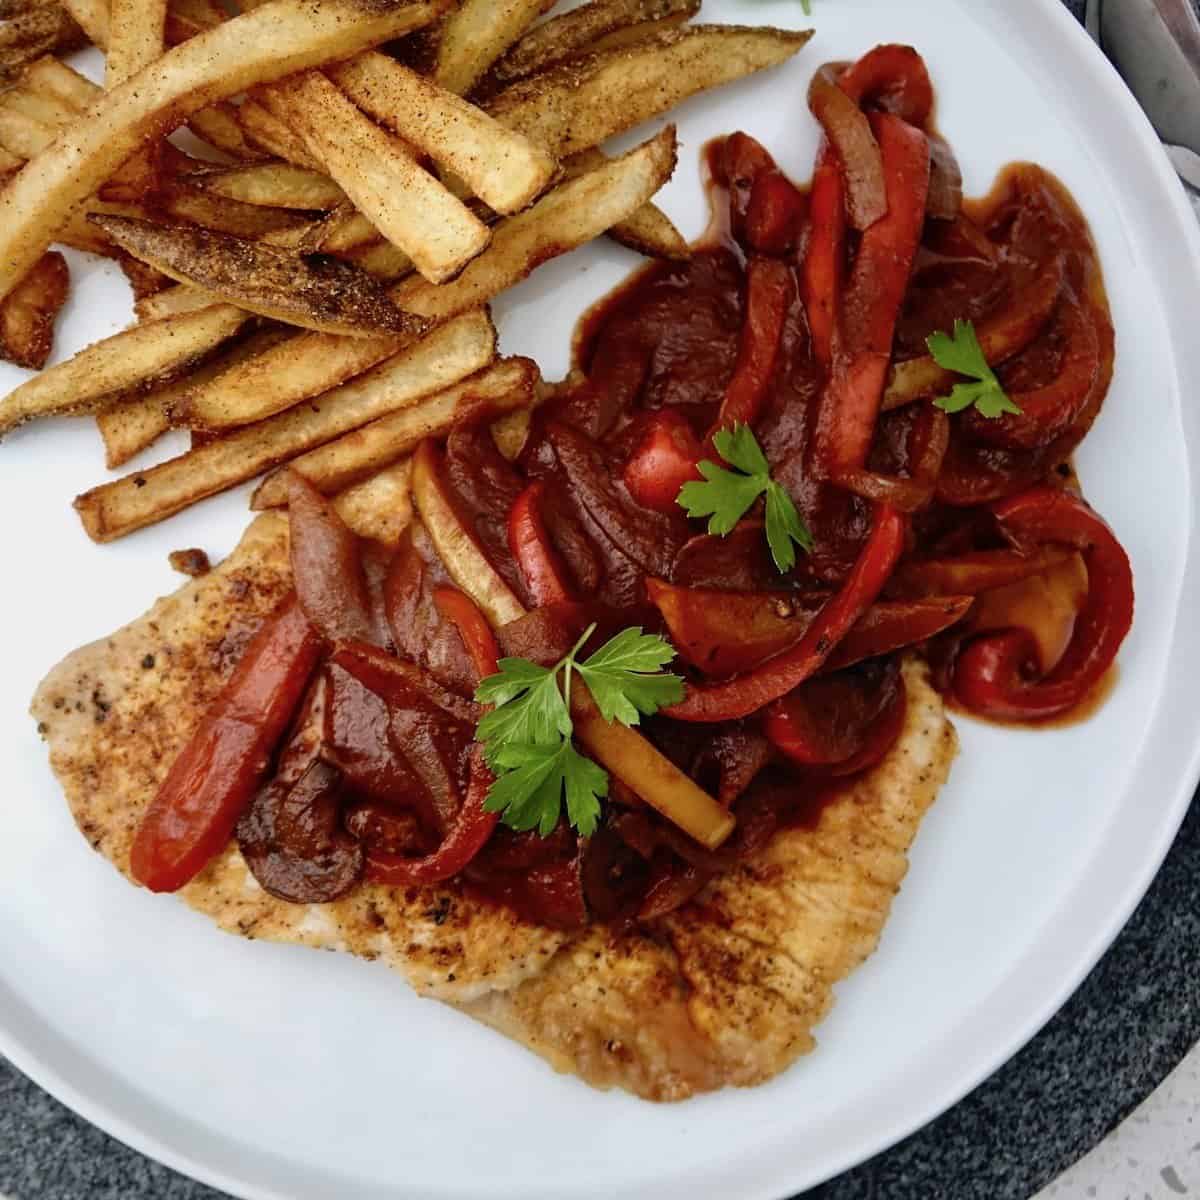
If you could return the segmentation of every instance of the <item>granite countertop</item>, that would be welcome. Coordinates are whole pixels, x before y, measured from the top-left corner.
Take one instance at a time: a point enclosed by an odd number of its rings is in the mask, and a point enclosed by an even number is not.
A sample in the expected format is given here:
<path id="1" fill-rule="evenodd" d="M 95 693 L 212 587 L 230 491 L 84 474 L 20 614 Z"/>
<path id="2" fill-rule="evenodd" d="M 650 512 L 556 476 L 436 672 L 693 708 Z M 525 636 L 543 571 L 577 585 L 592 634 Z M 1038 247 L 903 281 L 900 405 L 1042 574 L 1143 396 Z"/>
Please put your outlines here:
<path id="1" fill-rule="evenodd" d="M 958 1106 L 911 1138 L 856 1169 L 806 1194 L 803 1200 L 1025 1200 L 1076 1200 L 1163 1200 L 1200 1191 L 1200 1048 L 1200 959 L 1200 805 L 1194 804 L 1159 876 L 1118 940 L 1071 1000 L 1032 1043 Z M 0 1059 L 0 1200 L 220 1200 L 221 1195 L 139 1155 L 81 1120 Z M 1080 17 L 1084 0 L 1063 0 Z"/>

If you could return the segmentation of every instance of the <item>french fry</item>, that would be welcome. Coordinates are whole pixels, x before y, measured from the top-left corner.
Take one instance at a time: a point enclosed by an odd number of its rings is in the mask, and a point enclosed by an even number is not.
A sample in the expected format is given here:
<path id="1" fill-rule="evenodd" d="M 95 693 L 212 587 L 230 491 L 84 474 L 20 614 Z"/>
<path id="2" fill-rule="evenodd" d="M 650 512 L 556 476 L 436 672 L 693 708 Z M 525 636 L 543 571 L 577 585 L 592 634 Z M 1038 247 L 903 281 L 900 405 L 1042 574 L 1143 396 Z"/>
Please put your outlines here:
<path id="1" fill-rule="evenodd" d="M 800 50 L 811 37 L 811 31 L 793 32 L 766 27 L 699 25 L 660 35 L 629 49 L 612 50 L 565 63 L 549 71 L 517 83 L 502 92 L 485 107 L 502 123 L 543 145 L 560 160 L 598 145 L 605 140 L 664 112 L 690 96 L 784 62 Z"/>
<path id="2" fill-rule="evenodd" d="M 559 186 L 526 211 L 497 225 L 491 246 L 452 282 L 438 287 L 414 276 L 392 291 L 397 304 L 406 311 L 438 320 L 485 302 L 522 279 L 543 262 L 593 239 L 640 208 L 671 176 L 677 159 L 675 126 L 669 126 L 641 146 Z"/>
<path id="3" fill-rule="evenodd" d="M 0 188 L 7 182 L 7 176 L 15 172 L 25 161 L 23 157 L 17 155 L 0 145 Z"/>
<path id="4" fill-rule="evenodd" d="M 93 411 L 116 394 L 151 387 L 204 358 L 232 335 L 249 319 L 249 314 L 231 305 L 217 305 L 155 322 L 136 325 L 83 349 L 72 358 L 43 371 L 0 400 L 0 435 L 33 418 Z"/>
<path id="5" fill-rule="evenodd" d="M 195 311 L 218 303 L 216 298 L 187 285 L 177 284 L 149 297 L 136 299 L 134 307 L 135 314 L 141 322 L 156 320 L 176 314 Z"/>
<path id="6" fill-rule="evenodd" d="M 111 0 L 108 44 L 106 58 L 105 87 L 110 90 L 130 78 L 163 55 L 165 48 L 167 0 Z M 151 194 L 156 190 L 159 160 L 157 143 L 151 141 L 121 166 L 119 188 L 124 197 L 139 197 Z"/>
<path id="7" fill-rule="evenodd" d="M 168 226 L 116 216 L 92 216 L 91 221 L 128 252 L 177 281 L 191 285 L 246 310 L 293 325 L 355 337 L 386 333 L 409 337 L 419 336 L 427 327 L 427 323 L 402 313 L 391 301 L 385 288 L 365 271 L 330 257 L 311 261 L 268 245 L 189 226 Z"/>
<path id="8" fill-rule="evenodd" d="M 191 115 L 188 125 L 197 136 L 219 150 L 234 158 L 246 161 L 254 161 L 266 157 L 265 153 L 252 144 L 240 125 L 238 118 L 238 107 L 225 102 L 218 102 Z"/>
<path id="9" fill-rule="evenodd" d="M 436 82 L 448 90 L 465 96 L 491 66 L 525 31 L 534 20 L 552 7 L 555 0 L 465 0 L 460 6 L 445 19 L 438 47 L 434 75 Z"/>
<path id="10" fill-rule="evenodd" d="M 0 356 L 22 367 L 39 369 L 43 367 L 51 351 L 55 318 L 67 298 L 69 287 L 69 273 L 62 254 L 52 251 L 44 254 L 30 273 L 0 304 Z"/>
<path id="11" fill-rule="evenodd" d="M 353 248 L 343 254 L 346 259 L 379 279 L 392 282 L 410 274 L 413 269 L 411 259 L 389 242 L 380 241 L 375 243 Z"/>
<path id="12" fill-rule="evenodd" d="M 76 110 L 56 97 L 43 95 L 25 86 L 16 86 L 4 92 L 0 97 L 0 106 L 26 115 L 51 127 L 57 127 L 66 123 L 76 115 Z"/>
<path id="13" fill-rule="evenodd" d="M 220 169 L 197 177 L 196 184 L 204 190 L 247 204 L 305 210 L 330 210 L 346 201 L 345 193 L 324 174 L 286 162 L 276 161 L 249 164 Z"/>
<path id="14" fill-rule="evenodd" d="M 676 261 L 686 261 L 692 253 L 686 240 L 666 214 L 653 203 L 648 202 L 627 218 L 610 228 L 607 232 L 610 238 L 646 256 Z M 573 178 L 608 161 L 603 152 L 595 149 L 580 152 L 564 164 L 564 178 Z"/>
<path id="15" fill-rule="evenodd" d="M 174 409 L 181 399 L 194 387 L 238 362 L 262 352 L 289 336 L 287 330 L 269 326 L 239 340 L 184 376 L 133 399 L 124 399 L 97 413 L 96 419 L 105 447 L 107 468 L 116 469 L 147 448 L 172 427 Z"/>
<path id="16" fill-rule="evenodd" d="M 494 354 L 496 333 L 487 314 L 479 310 L 442 325 L 371 373 L 315 403 L 305 405 L 215 440 L 150 469 L 94 488 L 76 499 L 75 505 L 87 534 L 96 541 L 110 541 L 165 518 L 202 499 L 233 486 L 416 399 L 442 389 L 486 366 Z"/>
<path id="17" fill-rule="evenodd" d="M 51 146 L 57 135 L 57 127 L 14 109 L 0 105 L 0 146 L 10 153 L 24 160 L 32 159 Z"/>
<path id="18" fill-rule="evenodd" d="M 7 294 L 38 259 L 73 213 L 141 144 L 166 132 L 197 110 L 256 85 L 331 59 L 343 58 L 404 33 L 435 18 L 444 6 L 443 0 L 399 4 L 370 0 L 325 0 L 317 7 L 308 0 L 274 0 L 262 8 L 235 18 L 171 50 L 133 78 L 109 92 L 49 148 L 27 164 L 0 193 L 0 297 Z"/>
<path id="19" fill-rule="evenodd" d="M 700 10 L 700 0 L 592 0 L 592 2 L 552 18 L 526 33 L 494 66 L 491 77 L 501 86 L 548 69 L 591 48 L 593 43 L 617 30 L 671 17 L 687 20 Z"/>
<path id="20" fill-rule="evenodd" d="M 401 136 L 406 142 L 461 178 L 475 194 L 497 213 L 509 214 L 522 210 L 545 188 L 556 172 L 556 161 L 536 144 L 504 127 L 477 107 L 379 52 L 367 52 L 330 73 L 334 81 L 357 105 Z"/>
<path id="21" fill-rule="evenodd" d="M 410 489 L 411 459 L 405 458 L 338 494 L 334 500 L 334 509 L 351 530 L 359 536 L 374 540 L 390 547 L 398 546 L 402 534 L 412 520 Z"/>
<path id="22" fill-rule="evenodd" d="M 417 270 L 434 284 L 452 277 L 482 250 L 490 238 L 488 227 L 416 161 L 406 145 L 376 125 L 325 76 L 317 72 L 309 72 L 272 86 L 271 93 L 289 103 L 288 119 L 326 171 L 386 238 L 411 257 Z"/>
<path id="23" fill-rule="evenodd" d="M 206 228 L 237 237 L 257 239 L 274 233 L 303 228 L 307 223 L 304 217 L 293 210 L 241 203 L 189 184 L 173 184 L 163 189 L 157 200 L 162 211 L 171 216 Z"/>
<path id="24" fill-rule="evenodd" d="M 320 165 L 314 156 L 308 152 L 301 139 L 284 120 L 278 117 L 264 104 L 253 98 L 248 98 L 237 108 L 237 120 L 249 142 L 277 157 L 310 169 L 319 170 Z"/>
<path id="25" fill-rule="evenodd" d="M 115 258 L 132 291 L 135 304 L 140 301 L 160 292 L 172 284 L 171 280 L 152 266 L 129 254 L 119 253 Z"/>
<path id="26" fill-rule="evenodd" d="M 25 85 L 45 95 L 53 96 L 78 113 L 85 111 L 104 90 L 66 64 L 51 56 L 45 56 L 28 65 L 24 77 Z"/>
<path id="27" fill-rule="evenodd" d="M 393 289 L 392 295 L 401 308 L 440 320 L 482 304 L 532 271 L 535 267 L 598 236 L 637 209 L 663 184 L 674 168 L 675 130 L 670 126 L 652 140 L 628 154 L 547 194 L 528 210 L 497 225 L 491 246 L 452 283 L 434 286 L 416 276 Z M 273 352 L 228 372 L 190 395 L 188 418 L 196 427 L 217 430 L 253 421 L 281 411 L 358 375 L 400 348 L 394 339 L 347 339 L 307 332 L 290 343 L 285 352 Z"/>
<path id="28" fill-rule="evenodd" d="M 15 78 L 26 64 L 49 52 L 75 50 L 85 43 L 84 35 L 78 24 L 57 4 L 29 8 L 0 25 L 0 80 L 7 82 Z"/>
<path id="29" fill-rule="evenodd" d="M 108 0 L 62 0 L 63 7 L 84 31 L 91 42 L 102 49 L 108 46 L 110 18 Z"/>
<path id="30" fill-rule="evenodd" d="M 498 415 L 532 406 L 540 373 L 534 361 L 524 358 L 503 359 L 475 375 L 439 393 L 376 420 L 289 462 L 287 469 L 296 471 L 326 495 L 339 492 L 410 453 L 424 438 L 444 436 L 454 426 L 476 412 Z M 287 473 L 281 469 L 264 480 L 252 497 L 251 508 L 258 510 L 287 504 Z"/>
<path id="31" fill-rule="evenodd" d="M 657 20 L 648 21 L 618 29 L 596 40 L 589 48 L 588 53 L 595 53 L 618 49 L 629 48 L 664 33 L 672 31 L 687 23 L 687 19 L 682 13 Z"/>
<path id="32" fill-rule="evenodd" d="M 212 0 L 171 0 L 166 21 L 167 44 L 176 45 L 212 28 L 228 19 L 229 13 Z M 116 10 L 116 0 L 111 0 L 114 14 Z"/>

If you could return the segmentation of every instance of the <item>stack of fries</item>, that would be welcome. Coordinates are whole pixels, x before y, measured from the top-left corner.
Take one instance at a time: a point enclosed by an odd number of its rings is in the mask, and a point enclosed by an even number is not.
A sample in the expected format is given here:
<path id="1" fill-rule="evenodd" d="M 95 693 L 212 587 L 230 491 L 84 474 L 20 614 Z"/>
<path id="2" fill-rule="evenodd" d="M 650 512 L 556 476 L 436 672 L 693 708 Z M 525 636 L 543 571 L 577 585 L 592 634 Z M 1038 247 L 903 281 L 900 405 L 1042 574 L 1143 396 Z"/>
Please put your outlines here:
<path id="1" fill-rule="evenodd" d="M 516 454 L 544 385 L 530 360 L 499 358 L 487 303 L 542 263 L 606 233 L 649 256 L 685 258 L 688 244 L 651 199 L 671 175 L 677 158 L 673 126 L 616 159 L 599 149 L 605 140 L 662 114 L 690 95 L 781 63 L 797 52 L 809 35 L 772 29 L 691 24 L 700 0 L 597 0 L 549 17 L 552 0 L 243 0 L 236 14 L 215 0 L 60 0 L 0 0 L 0 275 L 0 355 L 24 367 L 43 367 L 70 280 L 57 244 L 115 258 L 134 287 L 136 324 L 25 381 L 0 402 L 0 435 L 35 417 L 94 412 L 111 469 L 120 467 L 174 426 L 194 431 L 191 451 L 92 489 L 74 502 L 88 534 L 99 542 L 114 539 L 288 462 L 327 494 L 358 533 L 393 543 L 408 520 L 408 455 L 423 437 L 445 435 L 458 421 L 488 419 L 504 452 Z M 89 40 L 106 53 L 105 85 L 94 84 L 56 56 Z M 254 494 L 255 508 L 286 504 L 286 487 L 269 475 Z"/>

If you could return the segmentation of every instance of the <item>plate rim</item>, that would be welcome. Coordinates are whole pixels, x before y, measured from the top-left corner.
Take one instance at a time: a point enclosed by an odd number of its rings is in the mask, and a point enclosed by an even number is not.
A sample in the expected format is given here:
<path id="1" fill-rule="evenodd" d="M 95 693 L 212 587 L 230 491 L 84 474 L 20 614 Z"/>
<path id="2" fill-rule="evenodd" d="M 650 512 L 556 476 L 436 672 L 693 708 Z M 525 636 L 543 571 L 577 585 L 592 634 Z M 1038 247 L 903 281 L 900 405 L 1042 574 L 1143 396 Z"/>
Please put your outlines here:
<path id="1" fill-rule="evenodd" d="M 1180 688 L 1180 669 L 1169 664 L 1156 703 L 1158 707 L 1136 756 L 1139 762 L 1154 741 L 1190 735 L 1190 749 L 1182 755 L 1181 769 L 1171 768 L 1157 838 L 1138 872 L 1129 874 L 1108 905 L 1104 922 L 1092 922 L 1094 933 L 1065 957 L 1071 969 L 1059 972 L 1059 985 L 988 1039 L 989 1051 L 954 1055 L 955 1068 L 939 1072 L 940 1084 L 923 1098 L 918 1112 L 883 1124 L 867 1123 L 838 1156 L 823 1163 L 819 1178 L 807 1178 L 786 1144 L 763 1150 L 745 1149 L 700 1179 L 685 1165 L 652 1181 L 658 1200 L 685 1200 L 700 1183 L 705 1195 L 737 1195 L 740 1200 L 774 1200 L 832 1178 L 891 1147 L 946 1112 L 1024 1047 L 1064 1005 L 1115 939 L 1152 883 L 1179 830 L 1200 777 L 1200 740 L 1195 737 L 1200 717 L 1162 715 L 1167 697 Z M 42 1018 L 0 982 L 4 1013 L 25 1008 L 30 1031 L 23 1041 L 16 1032 L 21 1018 L 0 1017 L 0 1053 L 30 1080 L 81 1117 L 130 1148 L 193 1179 L 247 1200 L 293 1200 L 273 1183 L 233 1174 L 176 1145 L 171 1133 L 127 1115 L 128 1101 L 107 1103 L 60 1068 L 57 1061 L 74 1056 L 91 1066 L 89 1054 L 46 1025 L 45 1030 L 62 1045 L 40 1053 Z M 1200 300 L 1200 225 L 1149 121 L 1113 67 L 1060 0 L 1020 0 L 1026 16 L 1047 23 L 1047 31 L 1104 96 L 1109 117 L 1123 123 L 1172 222 L 1170 241 L 1187 249 L 1180 278 Z M 1200 631 L 1191 631 L 1181 618 L 1189 599 L 1200 601 L 1200 565 L 1195 561 L 1196 525 L 1189 508 L 1184 569 L 1178 587 L 1172 650 L 1183 640 L 1200 652 Z M 1156 290 L 1169 317 L 1176 386 L 1191 376 L 1200 387 L 1200 350 L 1183 354 L 1176 328 L 1180 307 L 1166 301 L 1182 284 L 1155 271 Z M 1115 812 L 1086 868 L 1078 876 L 1055 914 L 1060 917 L 1078 906 L 1121 814 Z M 1191 477 L 1200 458 L 1200 419 L 1182 405 L 1181 418 L 1188 453 L 1183 457 Z M 1046 955 L 1048 938 L 1043 927 L 986 1004 L 995 1005 L 1029 958 Z M 148 1104 L 138 1087 L 110 1077 L 120 1090 Z M 181 1114 L 171 1114 L 182 1130 L 206 1131 Z M 260 1161 L 283 1161 L 275 1153 L 259 1150 Z M 236 1139 L 223 1139 L 225 1146 L 236 1149 Z"/>

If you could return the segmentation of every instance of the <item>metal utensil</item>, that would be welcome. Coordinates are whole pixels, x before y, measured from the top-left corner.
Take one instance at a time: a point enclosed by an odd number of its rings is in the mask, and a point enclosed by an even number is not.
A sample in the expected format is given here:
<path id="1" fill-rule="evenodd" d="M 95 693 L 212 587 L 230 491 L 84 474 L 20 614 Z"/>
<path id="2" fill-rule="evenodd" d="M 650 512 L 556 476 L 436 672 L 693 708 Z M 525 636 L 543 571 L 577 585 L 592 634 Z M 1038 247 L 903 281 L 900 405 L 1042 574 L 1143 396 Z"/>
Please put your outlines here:
<path id="1" fill-rule="evenodd" d="M 1191 0 L 1088 0 L 1087 28 L 1115 64 L 1160 135 L 1180 176 L 1192 187 L 1200 190 L 1200 20 Z"/>

